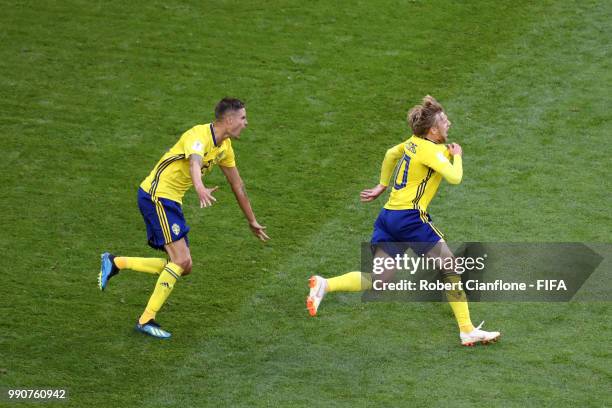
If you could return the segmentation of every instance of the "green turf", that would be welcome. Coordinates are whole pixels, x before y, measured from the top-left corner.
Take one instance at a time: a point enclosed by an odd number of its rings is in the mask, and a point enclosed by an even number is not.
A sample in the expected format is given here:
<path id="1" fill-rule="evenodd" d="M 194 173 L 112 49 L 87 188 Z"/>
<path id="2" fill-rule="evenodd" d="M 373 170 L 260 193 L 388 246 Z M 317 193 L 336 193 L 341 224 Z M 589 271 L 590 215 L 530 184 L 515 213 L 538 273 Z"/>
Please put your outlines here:
<path id="1" fill-rule="evenodd" d="M 358 268 L 360 243 L 369 239 L 372 223 L 383 201 L 360 205 L 357 192 L 376 183 L 384 150 L 407 137 L 405 111 L 429 92 L 443 103 L 453 124 L 451 139 L 464 145 L 465 181 L 458 187 L 443 185 L 430 210 L 437 224 L 452 241 L 611 242 L 610 189 L 607 164 L 612 153 L 606 139 L 610 121 L 610 2 L 564 0 L 539 2 L 366 1 L 352 2 L 181 2 L 3 2 L 0 18 L 0 134 L 4 156 L 0 164 L 3 268 L 0 308 L 0 387 L 64 387 L 71 393 L 67 407 L 236 406 L 611 406 L 610 303 L 483 303 L 471 305 L 473 320 L 504 331 L 503 341 L 493 347 L 460 348 L 451 312 L 446 304 L 362 303 L 358 294 L 336 294 L 325 299 L 319 318 L 308 319 L 304 307 L 307 277 L 314 272 L 329 276 Z M 260 223 L 266 225 L 272 241 L 265 246 L 253 239 L 218 169 L 206 183 L 221 185 L 216 206 L 201 211 L 192 192 L 185 199 L 185 214 L 192 228 L 193 275 L 181 280 L 159 317 L 175 338 L 165 343 L 134 334 L 132 327 L 154 286 L 154 277 L 125 271 L 101 294 L 94 285 L 102 250 L 138 256 L 157 255 L 146 248 L 143 225 L 135 203 L 136 188 L 160 156 L 190 125 L 209 122 L 215 102 L 227 94 L 247 101 L 250 126 L 235 146 L 238 164 Z M 598 277 L 610 278 L 608 261 Z"/>

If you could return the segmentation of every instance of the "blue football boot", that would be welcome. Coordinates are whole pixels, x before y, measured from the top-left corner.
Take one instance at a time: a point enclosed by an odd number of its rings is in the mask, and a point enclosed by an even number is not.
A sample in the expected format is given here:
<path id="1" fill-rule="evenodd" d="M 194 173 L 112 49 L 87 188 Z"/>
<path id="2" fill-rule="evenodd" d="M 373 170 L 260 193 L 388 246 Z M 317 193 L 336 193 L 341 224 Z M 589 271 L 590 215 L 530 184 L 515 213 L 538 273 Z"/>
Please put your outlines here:
<path id="1" fill-rule="evenodd" d="M 105 289 L 110 279 L 120 271 L 115 265 L 113 261 L 114 257 L 111 253 L 106 252 L 101 255 L 101 265 L 100 272 L 98 276 L 98 285 L 101 291 Z"/>
<path id="2" fill-rule="evenodd" d="M 162 327 L 152 319 L 144 324 L 136 323 L 135 330 L 159 339 L 168 339 L 171 337 L 171 333 L 170 333 L 160 328 Z"/>

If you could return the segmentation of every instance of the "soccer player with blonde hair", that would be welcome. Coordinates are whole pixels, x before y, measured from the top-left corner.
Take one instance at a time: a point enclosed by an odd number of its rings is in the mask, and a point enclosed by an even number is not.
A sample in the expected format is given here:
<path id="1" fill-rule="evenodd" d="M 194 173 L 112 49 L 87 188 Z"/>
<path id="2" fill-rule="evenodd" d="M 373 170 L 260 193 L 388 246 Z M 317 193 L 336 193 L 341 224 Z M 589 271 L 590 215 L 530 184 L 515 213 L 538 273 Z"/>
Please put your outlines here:
<path id="1" fill-rule="evenodd" d="M 170 259 L 115 256 L 107 252 L 102 254 L 98 284 L 101 291 L 106 288 L 109 280 L 121 270 L 126 269 L 158 275 L 157 283 L 147 305 L 135 326 L 136 330 L 160 339 L 170 338 L 171 334 L 161 328 L 154 318 L 172 291 L 178 279 L 191 273 L 192 262 L 187 235 L 190 229 L 185 220 L 182 210 L 182 199 L 187 190 L 193 185 L 198 196 L 201 208 L 211 206 L 216 200 L 213 194 L 219 187 L 205 187 L 201 176 L 209 173 L 215 165 L 219 165 L 230 185 L 232 190 L 253 234 L 262 241 L 269 240 L 264 228 L 257 222 L 236 165 L 231 140 L 240 138 L 241 131 L 248 125 L 244 102 L 233 98 L 224 98 L 216 105 L 214 122 L 195 126 L 184 133 L 177 142 L 158 162 L 141 184 L 138 193 L 138 204 L 146 226 L 148 242 L 151 247 L 165 251 Z"/>
<path id="2" fill-rule="evenodd" d="M 413 133 L 409 139 L 387 150 L 382 166 L 379 185 L 361 192 L 361 201 L 368 202 L 375 200 L 391 185 L 391 192 L 388 200 L 375 222 L 371 243 L 375 249 L 374 258 L 394 257 L 408 249 L 396 243 L 405 243 L 418 254 L 423 254 L 430 259 L 442 260 L 439 265 L 449 265 L 446 260 L 452 260 L 453 256 L 440 231 L 431 221 L 426 209 L 436 193 L 442 178 L 453 184 L 460 184 L 463 175 L 462 160 L 462 148 L 456 143 L 446 144 L 451 124 L 442 106 L 432 97 L 427 95 L 420 104 L 414 107 L 408 112 L 408 121 Z M 306 302 L 310 315 L 315 316 L 323 298 L 328 292 L 347 291 L 359 291 L 370 289 L 372 285 L 370 276 L 360 272 L 350 272 L 343 275 L 326 279 L 320 276 L 312 276 L 309 281 L 310 290 Z M 481 330 L 482 324 L 475 328 L 471 321 L 466 297 L 459 285 L 451 285 L 455 290 L 447 290 L 446 295 L 459 327 L 461 344 L 468 346 L 496 341 L 501 333 Z M 441 271 L 444 282 L 454 284 L 460 283 L 460 276 L 451 269 Z M 394 273 L 393 268 L 382 272 L 383 281 L 390 279 Z M 390 180 L 395 169 L 394 179 Z"/>

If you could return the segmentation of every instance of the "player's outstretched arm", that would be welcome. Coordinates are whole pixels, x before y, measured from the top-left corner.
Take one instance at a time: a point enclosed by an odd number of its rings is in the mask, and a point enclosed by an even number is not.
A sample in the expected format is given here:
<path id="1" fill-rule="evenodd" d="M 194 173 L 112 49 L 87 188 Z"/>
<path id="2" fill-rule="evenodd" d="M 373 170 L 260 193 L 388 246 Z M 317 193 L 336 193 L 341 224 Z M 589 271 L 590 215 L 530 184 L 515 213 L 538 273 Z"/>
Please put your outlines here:
<path id="1" fill-rule="evenodd" d="M 386 190 L 389 180 L 398 161 L 404 155 L 404 143 L 401 143 L 387 150 L 383 161 L 381 167 L 380 181 L 378 185 L 372 188 L 363 190 L 360 194 L 360 198 L 362 202 L 369 202 L 374 200 L 377 198 Z"/>
<path id="2" fill-rule="evenodd" d="M 378 185 L 372 188 L 363 190 L 360 194 L 360 198 L 362 202 L 369 202 L 374 200 L 377 198 L 386 190 L 387 186 L 386 186 L 382 184 L 378 184 Z"/>
<path id="3" fill-rule="evenodd" d="M 201 170 L 202 160 L 202 156 L 196 154 L 192 154 L 189 156 L 190 164 L 190 175 L 195 189 L 200 201 L 201 208 L 211 206 L 217 199 L 211 194 L 218 189 L 218 185 L 212 188 L 208 188 L 204 186 L 202 179 Z"/>
<path id="4" fill-rule="evenodd" d="M 243 182 L 236 167 L 228 167 L 220 166 L 230 185 L 238 203 L 246 218 L 249 224 L 249 226 L 254 235 L 262 241 L 266 241 L 270 239 L 265 231 L 266 227 L 259 224 L 256 219 L 246 192 L 246 190 Z"/>
<path id="5" fill-rule="evenodd" d="M 387 186 L 396 166 L 398 161 L 403 157 L 404 153 L 404 147 L 405 143 L 403 142 L 387 150 L 381 166 L 381 171 L 380 176 L 379 185 Z"/>

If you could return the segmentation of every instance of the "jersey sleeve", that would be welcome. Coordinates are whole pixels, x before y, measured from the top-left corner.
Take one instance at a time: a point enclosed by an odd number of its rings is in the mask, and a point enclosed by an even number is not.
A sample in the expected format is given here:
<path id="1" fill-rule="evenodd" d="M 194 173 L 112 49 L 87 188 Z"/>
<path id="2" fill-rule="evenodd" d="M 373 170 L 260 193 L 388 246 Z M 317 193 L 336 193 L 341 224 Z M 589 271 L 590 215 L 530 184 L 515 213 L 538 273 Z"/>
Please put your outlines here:
<path id="1" fill-rule="evenodd" d="M 192 154 L 196 154 L 203 157 L 207 148 L 207 140 L 205 132 L 199 131 L 197 126 L 189 130 L 183 135 L 182 140 L 182 147 L 186 158 L 189 158 Z"/>
<path id="2" fill-rule="evenodd" d="M 461 183 L 463 174 L 462 161 L 462 155 L 453 155 L 453 162 L 451 163 L 447 156 L 442 151 L 433 149 L 424 154 L 422 160 L 423 164 L 431 168 L 442 175 L 450 184 L 457 184 Z"/>
<path id="3" fill-rule="evenodd" d="M 225 153 L 224 157 L 219 161 L 219 165 L 225 167 L 236 167 L 235 158 L 235 154 L 231 144 L 231 142 L 228 138 L 229 145 L 226 152 Z"/>
<path id="4" fill-rule="evenodd" d="M 381 168 L 381 172 L 379 184 L 386 186 L 388 186 L 390 178 L 399 159 L 404 155 L 404 149 L 405 141 L 387 150 Z"/>

